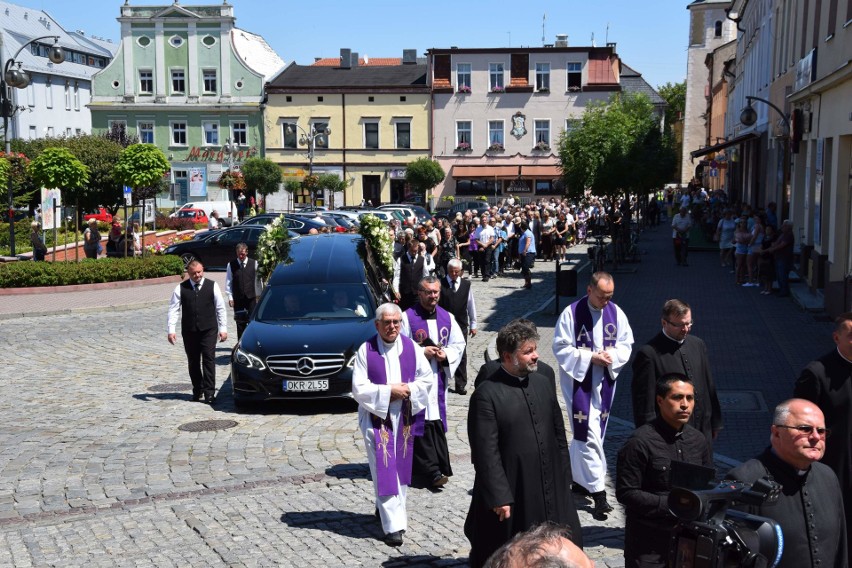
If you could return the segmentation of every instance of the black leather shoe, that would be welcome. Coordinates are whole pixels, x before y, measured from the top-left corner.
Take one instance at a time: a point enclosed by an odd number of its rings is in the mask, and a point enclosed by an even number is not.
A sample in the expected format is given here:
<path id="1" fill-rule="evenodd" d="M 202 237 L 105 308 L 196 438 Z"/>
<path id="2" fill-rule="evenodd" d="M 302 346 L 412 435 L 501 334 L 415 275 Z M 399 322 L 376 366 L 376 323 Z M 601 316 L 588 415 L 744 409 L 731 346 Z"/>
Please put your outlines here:
<path id="1" fill-rule="evenodd" d="M 613 510 L 612 506 L 608 503 L 605 491 L 600 491 L 602 492 L 593 493 L 592 496 L 594 503 L 593 511 L 592 512 L 594 518 L 599 519 Z"/>
<path id="2" fill-rule="evenodd" d="M 467 394 L 467 390 L 464 388 L 456 387 L 455 392 L 457 394 L 461 395 L 465 395 Z"/>
<path id="3" fill-rule="evenodd" d="M 384 538 L 384 542 L 389 546 L 397 547 L 403 545 L 403 540 L 402 531 L 396 531 L 391 533 L 386 534 Z"/>
<path id="4" fill-rule="evenodd" d="M 197 402 L 201 401 L 202 397 L 202 395 L 200 394 L 193 394 L 191 399 L 193 402 Z"/>
<path id="5" fill-rule="evenodd" d="M 204 403 L 212 406 L 215 402 L 215 395 L 204 394 Z"/>
<path id="6" fill-rule="evenodd" d="M 443 487 L 449 480 L 447 476 L 439 472 L 434 475 L 431 483 L 432 487 Z"/>

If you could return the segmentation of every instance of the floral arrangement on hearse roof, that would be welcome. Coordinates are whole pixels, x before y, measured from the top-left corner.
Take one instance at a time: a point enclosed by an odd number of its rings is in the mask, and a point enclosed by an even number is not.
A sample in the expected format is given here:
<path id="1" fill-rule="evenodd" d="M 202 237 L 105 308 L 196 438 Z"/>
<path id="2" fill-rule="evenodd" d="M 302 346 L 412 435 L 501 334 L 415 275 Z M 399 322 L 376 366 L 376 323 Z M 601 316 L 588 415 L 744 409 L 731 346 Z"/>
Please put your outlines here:
<path id="1" fill-rule="evenodd" d="M 276 267 L 281 263 L 289 264 L 293 261 L 289 254 L 290 250 L 290 236 L 286 220 L 283 214 L 266 226 L 259 238 L 258 245 L 258 274 L 264 283 L 268 282 Z"/>
<path id="2" fill-rule="evenodd" d="M 393 240 L 387 225 L 376 216 L 368 213 L 360 219 L 359 232 L 363 239 L 364 243 L 363 259 L 366 266 L 378 269 L 382 287 L 386 286 L 392 298 L 393 294 L 392 285 L 394 268 L 393 247 Z"/>

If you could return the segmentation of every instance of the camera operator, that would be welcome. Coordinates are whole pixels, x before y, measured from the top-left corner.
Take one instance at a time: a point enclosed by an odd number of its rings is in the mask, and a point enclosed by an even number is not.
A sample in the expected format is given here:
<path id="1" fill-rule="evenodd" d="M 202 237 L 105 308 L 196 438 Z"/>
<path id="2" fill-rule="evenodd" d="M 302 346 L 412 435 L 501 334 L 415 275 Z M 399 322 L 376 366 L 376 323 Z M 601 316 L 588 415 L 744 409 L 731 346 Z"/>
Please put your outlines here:
<path id="1" fill-rule="evenodd" d="M 778 568 L 844 568 L 848 566 L 847 557 L 846 529 L 841 490 L 836 476 L 828 466 L 818 462 L 823 456 L 828 435 L 822 410 L 811 402 L 801 399 L 791 399 L 780 404 L 775 408 L 770 438 L 771 447 L 755 458 L 748 461 L 729 472 L 727 478 L 750 483 L 769 475 L 783 487 L 777 503 L 769 506 L 737 506 L 741 510 L 772 519 L 780 525 L 784 539 L 783 554 Z"/>
<path id="2" fill-rule="evenodd" d="M 626 568 L 664 568 L 667 561 L 672 532 L 678 521 L 669 511 L 667 500 L 671 488 L 670 475 L 672 462 L 677 461 L 713 468 L 713 460 L 707 440 L 701 432 L 687 424 L 694 408 L 695 401 L 693 384 L 689 378 L 680 374 L 666 374 L 657 380 L 655 390 L 659 416 L 635 430 L 618 454 L 617 469 L 616 498 L 626 509 L 625 543 L 624 550 Z"/>

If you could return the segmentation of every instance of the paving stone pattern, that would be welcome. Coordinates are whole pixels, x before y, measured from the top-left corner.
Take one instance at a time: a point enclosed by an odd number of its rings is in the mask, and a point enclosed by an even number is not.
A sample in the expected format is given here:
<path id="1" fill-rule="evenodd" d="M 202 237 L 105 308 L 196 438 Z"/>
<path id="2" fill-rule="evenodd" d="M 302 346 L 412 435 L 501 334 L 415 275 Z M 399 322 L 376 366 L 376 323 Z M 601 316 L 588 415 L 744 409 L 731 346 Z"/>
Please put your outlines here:
<path id="1" fill-rule="evenodd" d="M 466 566 L 469 547 L 462 531 L 473 480 L 466 426 L 468 396 L 449 395 L 450 446 L 455 475 L 440 494 L 414 489 L 409 492 L 409 526 L 403 547 L 392 550 L 379 541 L 381 530 L 373 517 L 373 493 L 352 401 L 276 404 L 247 412 L 235 412 L 226 365 L 236 334 L 217 348 L 217 381 L 221 388 L 216 408 L 190 402 L 190 390 L 151 391 L 156 385 L 188 384 L 183 348 L 166 343 L 165 310 L 173 284 L 132 288 L 0 298 L 0 349 L 7 354 L 0 406 L 0 566 Z M 675 267 L 665 229 L 645 233 L 639 245 L 648 252 L 629 272 L 616 274 L 616 301 L 626 310 L 640 345 L 657 331 L 662 301 L 679 296 L 694 305 L 695 333 L 706 339 L 719 388 L 760 392 L 769 408 L 791 393 L 792 380 L 803 364 L 830 348 L 830 327 L 787 300 L 760 296 L 755 288 L 738 289 L 712 253 L 692 254 L 689 268 Z M 500 326 L 517 316 L 528 315 L 540 326 L 542 359 L 554 364 L 550 348 L 556 315 L 548 303 L 554 288 L 553 264 L 538 262 L 531 291 L 521 290 L 520 274 L 474 284 L 482 330 L 470 342 L 471 380 Z M 769 415 L 765 412 L 730 412 L 716 448 L 719 471 L 763 448 Z M 623 512 L 620 507 L 604 521 L 592 520 L 587 503 L 580 511 L 588 553 L 600 567 L 622 566 Z M 605 446 L 612 471 L 616 452 L 631 433 L 628 371 L 623 376 Z M 236 420 L 233 429 L 199 432 L 178 431 L 180 425 L 202 420 Z M 211 274 L 221 285 L 225 276 Z"/>

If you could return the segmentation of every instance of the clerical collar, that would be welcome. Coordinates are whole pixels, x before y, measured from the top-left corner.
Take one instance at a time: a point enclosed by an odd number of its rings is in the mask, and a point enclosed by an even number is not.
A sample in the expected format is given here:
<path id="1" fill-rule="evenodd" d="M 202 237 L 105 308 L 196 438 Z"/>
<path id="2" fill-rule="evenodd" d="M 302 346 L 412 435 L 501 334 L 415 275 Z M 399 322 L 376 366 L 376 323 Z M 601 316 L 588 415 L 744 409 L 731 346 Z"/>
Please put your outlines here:
<path id="1" fill-rule="evenodd" d="M 666 333 L 665 328 L 662 328 L 662 332 L 666 337 L 675 342 L 681 345 L 685 342 L 685 338 L 682 340 L 678 340 L 673 338 Z"/>
<path id="2" fill-rule="evenodd" d="M 528 377 L 526 376 L 523 377 L 515 375 L 509 372 L 503 364 L 501 362 L 501 367 L 505 373 L 521 382 L 525 381 Z"/>
<path id="3" fill-rule="evenodd" d="M 590 299 L 587 298 L 587 302 L 589 309 L 593 312 L 597 313 L 601 313 L 603 308 L 598 308 L 593 305 L 590 300 Z"/>
<path id="4" fill-rule="evenodd" d="M 852 364 L 852 360 L 846 358 L 841 352 L 839 347 L 838 345 L 837 350 L 838 354 L 842 359 L 848 363 Z"/>
<path id="5" fill-rule="evenodd" d="M 798 476 L 803 477 L 807 475 L 810 470 L 810 466 L 808 469 L 802 470 L 799 469 L 782 459 L 777 453 L 774 447 L 769 449 L 773 457 L 775 457 L 778 461 L 782 463 Z"/>

